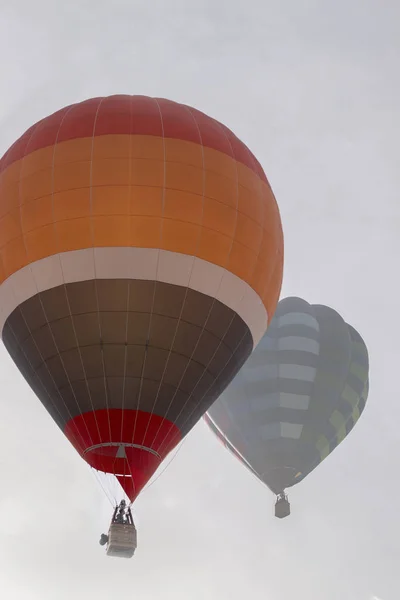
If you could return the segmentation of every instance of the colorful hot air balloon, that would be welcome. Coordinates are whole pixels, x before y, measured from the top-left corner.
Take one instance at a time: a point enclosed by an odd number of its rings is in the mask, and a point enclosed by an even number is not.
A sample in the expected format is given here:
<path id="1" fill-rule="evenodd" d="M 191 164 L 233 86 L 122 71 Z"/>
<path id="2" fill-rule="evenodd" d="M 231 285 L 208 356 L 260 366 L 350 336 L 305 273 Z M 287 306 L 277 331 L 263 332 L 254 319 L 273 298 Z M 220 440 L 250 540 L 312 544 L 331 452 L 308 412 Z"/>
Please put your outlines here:
<path id="1" fill-rule="evenodd" d="M 283 258 L 283 236 L 278 208 L 264 171 L 247 147 L 226 127 L 197 110 L 163 99 L 124 95 L 90 100 L 64 108 L 34 125 L 6 152 L 0 163 L 1 330 L 4 344 L 20 371 L 53 418 L 85 461 L 98 470 L 114 474 L 132 502 L 168 453 L 178 444 L 232 379 L 264 333 L 280 293 Z"/>
<path id="2" fill-rule="evenodd" d="M 236 457 L 243 463 L 278 496 L 277 516 L 286 516 L 289 507 L 284 491 L 306 477 L 350 432 L 365 407 L 369 384 L 368 375 L 369 369 L 367 348 L 359 334 L 335 311 L 327 306 L 311 305 L 299 298 L 291 297 L 280 301 L 267 331 L 257 348 L 227 389 L 208 411 L 205 419 L 212 430 Z"/>

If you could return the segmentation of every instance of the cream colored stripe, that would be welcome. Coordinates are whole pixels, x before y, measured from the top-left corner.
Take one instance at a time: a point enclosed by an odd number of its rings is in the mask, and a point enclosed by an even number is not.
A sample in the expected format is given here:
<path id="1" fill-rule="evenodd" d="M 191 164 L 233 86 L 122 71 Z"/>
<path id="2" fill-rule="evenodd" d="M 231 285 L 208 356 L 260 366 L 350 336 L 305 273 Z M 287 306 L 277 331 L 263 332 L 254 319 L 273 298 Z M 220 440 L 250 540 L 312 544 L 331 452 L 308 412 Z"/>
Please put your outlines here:
<path id="1" fill-rule="evenodd" d="M 0 330 L 2 331 L 5 321 L 17 306 L 38 293 L 63 284 L 95 279 L 126 279 L 155 280 L 186 287 L 216 298 L 237 313 L 249 327 L 253 337 L 254 345 L 258 344 L 266 329 L 268 322 L 268 315 L 261 299 L 251 286 L 229 271 L 202 259 L 187 255 L 159 249 L 127 247 L 103 247 L 71 251 L 44 258 L 24 267 L 12 275 L 0 285 Z"/>

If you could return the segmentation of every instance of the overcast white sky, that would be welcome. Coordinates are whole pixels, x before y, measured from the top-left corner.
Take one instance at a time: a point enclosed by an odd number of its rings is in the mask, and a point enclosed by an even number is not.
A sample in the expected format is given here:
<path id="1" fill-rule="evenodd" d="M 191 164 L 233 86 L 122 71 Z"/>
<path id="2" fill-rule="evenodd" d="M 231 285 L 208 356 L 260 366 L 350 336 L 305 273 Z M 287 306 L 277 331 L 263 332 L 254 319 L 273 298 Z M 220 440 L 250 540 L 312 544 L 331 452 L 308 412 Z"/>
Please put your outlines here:
<path id="1" fill-rule="evenodd" d="M 2 346 L 0 355 L 0 597 L 9 600 L 107 600 L 126 597 L 144 600 L 392 600 L 400 599 L 399 432 L 400 404 L 398 388 L 399 348 L 400 175 L 399 164 L 400 103 L 400 3 L 396 0 L 161 0 L 56 0 L 0 0 L 0 154 L 35 121 L 71 102 L 98 95 L 126 93 L 161 96 L 193 105 L 223 122 L 248 144 L 264 166 L 280 206 L 285 234 L 286 260 L 283 296 L 299 295 L 311 302 L 329 303 L 360 331 L 369 346 L 371 367 L 370 402 L 353 433 L 312 475 L 290 492 L 292 516 L 281 523 L 273 517 L 273 496 L 224 450 L 200 422 L 166 472 L 135 504 L 135 517 L 139 532 L 139 549 L 131 562 L 107 558 L 98 543 L 99 534 L 108 527 L 111 509 L 86 465 L 71 448 L 19 374 Z"/>

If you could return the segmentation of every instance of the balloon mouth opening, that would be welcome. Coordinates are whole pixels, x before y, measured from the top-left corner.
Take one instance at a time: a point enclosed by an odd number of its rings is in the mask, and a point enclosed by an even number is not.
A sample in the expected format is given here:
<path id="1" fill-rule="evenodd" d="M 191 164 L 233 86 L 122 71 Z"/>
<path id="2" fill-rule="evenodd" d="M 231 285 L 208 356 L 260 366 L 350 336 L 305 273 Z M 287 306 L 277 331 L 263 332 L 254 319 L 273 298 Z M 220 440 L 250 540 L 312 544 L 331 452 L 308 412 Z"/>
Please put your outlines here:
<path id="1" fill-rule="evenodd" d="M 297 481 L 296 477 L 300 477 L 301 473 L 296 469 L 292 467 L 278 467 L 267 470 L 263 473 L 261 477 L 262 480 L 275 495 L 285 494 L 285 490 L 295 484 Z"/>

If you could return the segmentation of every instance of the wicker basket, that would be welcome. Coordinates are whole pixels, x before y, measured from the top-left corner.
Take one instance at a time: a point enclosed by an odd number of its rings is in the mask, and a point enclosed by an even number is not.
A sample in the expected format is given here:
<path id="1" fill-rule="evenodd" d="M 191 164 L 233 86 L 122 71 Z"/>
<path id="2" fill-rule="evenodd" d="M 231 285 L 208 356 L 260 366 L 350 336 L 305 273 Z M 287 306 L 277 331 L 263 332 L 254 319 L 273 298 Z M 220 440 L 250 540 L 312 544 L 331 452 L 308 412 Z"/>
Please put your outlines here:
<path id="1" fill-rule="evenodd" d="M 133 556 L 137 546 L 137 534 L 135 526 L 131 524 L 125 524 L 111 523 L 108 535 L 107 555 L 125 558 L 130 558 Z"/>

